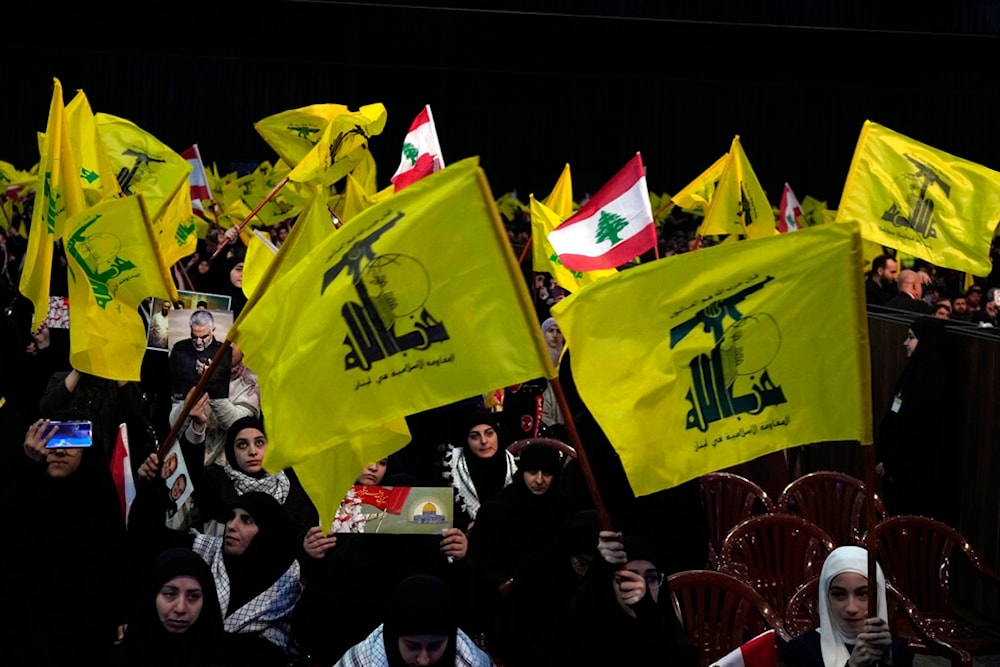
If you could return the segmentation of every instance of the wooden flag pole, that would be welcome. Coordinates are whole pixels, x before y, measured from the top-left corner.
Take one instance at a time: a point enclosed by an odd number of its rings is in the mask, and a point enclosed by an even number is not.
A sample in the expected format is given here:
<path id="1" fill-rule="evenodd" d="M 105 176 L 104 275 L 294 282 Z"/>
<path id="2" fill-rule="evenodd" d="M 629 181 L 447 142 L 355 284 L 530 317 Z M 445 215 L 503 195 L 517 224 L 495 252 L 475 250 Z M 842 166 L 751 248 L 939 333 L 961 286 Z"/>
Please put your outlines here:
<path id="1" fill-rule="evenodd" d="M 605 506 L 595 479 L 592 468 L 572 417 L 572 412 L 558 378 L 550 380 L 561 411 L 563 415 L 571 444 L 576 452 L 576 458 L 579 463 L 598 517 L 601 529 L 607 531 L 613 531 L 614 527 L 610 515 Z"/>
<path id="2" fill-rule="evenodd" d="M 250 213 L 235 229 L 237 229 L 237 233 L 241 232 L 253 217 L 256 216 L 266 203 L 270 201 L 290 179 L 286 176 L 274 186 L 274 187 Z M 230 243 L 226 242 L 225 234 L 220 241 L 221 241 L 209 261 L 214 260 L 223 250 Z"/>
<path id="3" fill-rule="evenodd" d="M 519 265 L 523 264 L 523 262 L 527 255 L 532 243 L 533 236 L 529 235 L 528 239 L 522 251 L 518 261 Z"/>

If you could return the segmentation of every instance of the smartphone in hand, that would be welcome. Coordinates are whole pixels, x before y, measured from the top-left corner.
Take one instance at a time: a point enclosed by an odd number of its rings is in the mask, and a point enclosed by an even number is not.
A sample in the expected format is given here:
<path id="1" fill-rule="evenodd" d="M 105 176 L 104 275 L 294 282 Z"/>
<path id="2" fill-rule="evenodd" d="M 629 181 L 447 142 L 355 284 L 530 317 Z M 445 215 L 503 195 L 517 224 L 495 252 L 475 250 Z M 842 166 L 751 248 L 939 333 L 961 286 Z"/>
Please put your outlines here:
<path id="1" fill-rule="evenodd" d="M 46 445 L 46 448 L 79 448 L 92 446 L 92 421 L 52 421 L 49 425 L 58 427 L 56 432 Z"/>

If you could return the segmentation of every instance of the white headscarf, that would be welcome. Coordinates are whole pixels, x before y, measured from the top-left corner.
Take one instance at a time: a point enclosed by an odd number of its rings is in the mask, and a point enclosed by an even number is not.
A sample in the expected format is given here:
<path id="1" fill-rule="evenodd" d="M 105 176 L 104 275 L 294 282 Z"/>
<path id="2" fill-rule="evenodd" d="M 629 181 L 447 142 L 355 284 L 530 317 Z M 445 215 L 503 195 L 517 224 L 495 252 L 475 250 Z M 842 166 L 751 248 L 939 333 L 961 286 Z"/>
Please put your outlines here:
<path id="1" fill-rule="evenodd" d="M 854 643 L 855 639 L 843 633 L 831 613 L 829 599 L 830 584 L 835 577 L 846 572 L 856 573 L 868 578 L 868 553 L 866 549 L 854 546 L 842 546 L 837 548 L 827 557 L 822 568 L 818 595 L 819 599 L 820 637 L 822 654 L 825 667 L 841 667 L 849 661 L 850 653 L 845 645 Z M 888 623 L 888 617 L 885 581 L 881 567 L 876 563 L 877 593 L 877 616 Z"/>

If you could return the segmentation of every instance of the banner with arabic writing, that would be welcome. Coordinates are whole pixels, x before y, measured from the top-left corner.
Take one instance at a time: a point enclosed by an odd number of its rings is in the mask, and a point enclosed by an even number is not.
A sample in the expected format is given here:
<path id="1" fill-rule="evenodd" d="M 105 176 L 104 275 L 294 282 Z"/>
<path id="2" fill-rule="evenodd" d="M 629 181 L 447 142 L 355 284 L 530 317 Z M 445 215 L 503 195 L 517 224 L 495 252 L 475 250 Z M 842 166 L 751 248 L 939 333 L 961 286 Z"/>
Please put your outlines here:
<path id="1" fill-rule="evenodd" d="M 819 226 L 793 234 L 721 245 L 655 261 L 601 280 L 560 302 L 551 309 L 567 340 L 574 379 L 580 395 L 619 454 L 635 494 L 642 496 L 792 445 L 831 441 L 872 442 L 869 344 L 860 264 L 861 240 L 857 224 Z"/>

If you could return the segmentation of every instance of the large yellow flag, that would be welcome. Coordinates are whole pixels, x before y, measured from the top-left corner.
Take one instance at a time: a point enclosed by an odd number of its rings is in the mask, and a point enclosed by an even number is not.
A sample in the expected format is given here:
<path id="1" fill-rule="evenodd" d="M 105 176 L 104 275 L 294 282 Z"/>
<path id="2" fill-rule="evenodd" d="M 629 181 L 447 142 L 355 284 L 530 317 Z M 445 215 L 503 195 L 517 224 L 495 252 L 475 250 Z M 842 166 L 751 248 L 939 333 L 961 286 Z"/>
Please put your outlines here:
<path id="1" fill-rule="evenodd" d="M 361 163 L 367 151 L 369 138 L 380 134 L 384 128 L 387 116 L 385 106 L 380 103 L 362 106 L 357 112 L 344 113 L 335 116 L 326 127 L 316 146 L 298 162 L 288 175 L 289 180 L 301 183 L 315 181 L 324 185 L 330 185 L 337 182 Z"/>
<path id="2" fill-rule="evenodd" d="M 114 169 L 99 134 L 95 117 L 85 93 L 80 89 L 66 107 L 66 136 L 76 164 L 87 204 L 91 206 L 104 199 L 122 194 Z"/>
<path id="3" fill-rule="evenodd" d="M 254 127 L 264 140 L 288 166 L 295 166 L 306 156 L 319 141 L 326 127 L 335 116 L 351 112 L 347 106 L 339 104 L 316 104 L 281 112 L 267 117 L 255 123 Z"/>
<path id="4" fill-rule="evenodd" d="M 63 228 L 67 217 L 87 208 L 71 149 L 65 135 L 65 110 L 61 82 L 55 78 L 45 135 L 40 144 L 41 151 L 31 225 L 19 289 L 34 305 L 32 328 L 37 329 L 48 315 L 53 243 L 63 235 Z"/>
<path id="5" fill-rule="evenodd" d="M 478 160 L 472 157 L 430 175 L 358 215 L 265 286 L 257 303 L 249 303 L 228 335 L 246 354 L 247 362 L 259 375 L 263 408 L 275 446 L 268 449 L 265 465 L 269 470 L 285 468 L 329 450 L 337 465 L 328 471 L 329 484 L 341 498 L 365 464 L 393 452 L 382 438 L 370 445 L 362 435 L 424 410 L 539 377 L 551 375 L 551 365 L 521 276 Z M 321 429 L 302 415 L 325 415 Z"/>
<path id="6" fill-rule="evenodd" d="M 991 271 L 989 252 L 994 229 L 1000 219 L 1000 172 L 954 156 L 909 138 L 870 121 L 865 121 L 853 156 L 835 222 L 859 221 L 865 238 L 923 259 L 939 266 L 985 275 Z"/>
<path id="7" fill-rule="evenodd" d="M 129 120 L 104 113 L 96 113 L 95 117 L 101 140 L 106 148 L 111 163 L 122 191 L 128 195 L 143 193 L 151 221 L 155 223 L 160 220 L 164 209 L 180 187 L 189 187 L 188 176 L 192 169 L 191 163 L 158 139 Z"/>
<path id="8" fill-rule="evenodd" d="M 869 346 L 862 277 L 857 271 L 862 245 L 857 224 L 821 226 L 770 238 L 735 242 L 652 262 L 603 280 L 553 306 L 552 312 L 566 337 L 578 392 L 619 454 L 635 494 L 645 495 L 789 446 L 828 441 L 872 442 Z"/>
<path id="9" fill-rule="evenodd" d="M 617 273 L 616 269 L 598 270 L 584 272 L 571 270 L 564 266 L 546 236 L 565 220 L 531 195 L 529 200 L 532 234 L 533 269 L 537 271 L 550 273 L 557 284 L 571 292 L 579 291 L 583 286 L 595 282 L 604 277 Z"/>
<path id="10" fill-rule="evenodd" d="M 74 369 L 103 378 L 138 382 L 146 343 L 146 332 L 138 307 L 147 296 L 168 299 L 176 296 L 173 284 L 154 244 L 152 227 L 143 208 L 142 195 L 106 200 L 67 219 L 65 231 L 65 246 L 68 263 L 70 314 L 70 360 Z"/>
<path id="11" fill-rule="evenodd" d="M 739 134 L 733 140 L 715 192 L 706 210 L 704 219 L 699 229 L 699 235 L 739 235 L 749 238 L 760 238 L 777 234 L 773 210 L 742 148 Z"/>

